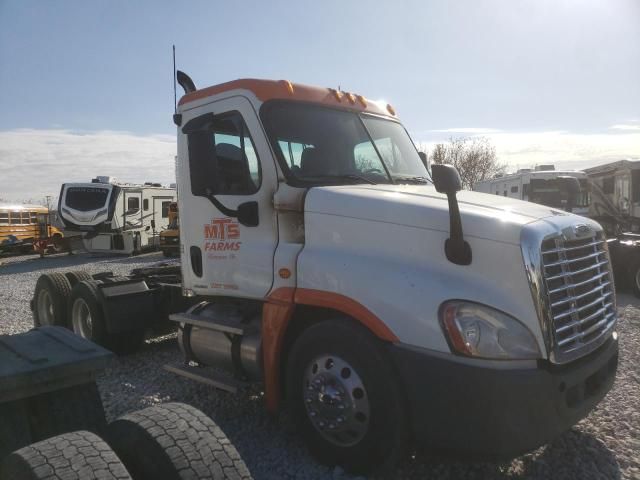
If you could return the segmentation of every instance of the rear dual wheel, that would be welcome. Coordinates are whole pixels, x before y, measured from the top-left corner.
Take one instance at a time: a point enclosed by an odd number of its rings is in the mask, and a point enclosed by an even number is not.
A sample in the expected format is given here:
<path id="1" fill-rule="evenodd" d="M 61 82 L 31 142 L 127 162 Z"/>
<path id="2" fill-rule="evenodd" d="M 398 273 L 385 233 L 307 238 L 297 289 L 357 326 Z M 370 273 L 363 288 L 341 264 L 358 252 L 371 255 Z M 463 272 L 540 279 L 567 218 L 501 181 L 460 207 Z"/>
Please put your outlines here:
<path id="1" fill-rule="evenodd" d="M 144 339 L 144 329 L 115 333 L 108 332 L 105 314 L 98 289 L 99 282 L 94 280 L 79 281 L 73 288 L 69 300 L 69 322 L 74 332 L 82 337 L 120 354 L 132 353 L 138 350 Z"/>
<path id="2" fill-rule="evenodd" d="M 51 273 L 41 275 L 37 281 L 32 305 L 34 324 L 36 327 L 48 325 L 63 326 L 67 326 L 67 304 L 69 296 L 71 292 L 71 286 L 66 276 L 61 273 Z"/>
<path id="3" fill-rule="evenodd" d="M 345 318 L 321 322 L 308 328 L 298 337 L 289 355 L 287 373 L 287 400 L 295 420 L 312 454 L 324 463 L 340 465 L 352 473 L 365 473 L 374 469 L 386 470 L 395 464 L 403 454 L 408 442 L 408 427 L 404 397 L 382 342 L 365 329 Z"/>

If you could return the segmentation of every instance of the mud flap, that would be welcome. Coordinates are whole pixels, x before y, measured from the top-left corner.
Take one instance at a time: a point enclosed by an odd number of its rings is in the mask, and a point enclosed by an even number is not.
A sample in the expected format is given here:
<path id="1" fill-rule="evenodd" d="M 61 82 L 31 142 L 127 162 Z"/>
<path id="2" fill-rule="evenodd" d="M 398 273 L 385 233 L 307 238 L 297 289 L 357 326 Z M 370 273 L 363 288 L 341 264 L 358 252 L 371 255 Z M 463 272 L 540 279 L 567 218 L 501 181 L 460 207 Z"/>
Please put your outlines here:
<path id="1" fill-rule="evenodd" d="M 151 323 L 155 315 L 154 291 L 149 288 L 144 280 L 131 280 L 121 282 L 101 284 L 99 287 L 103 298 L 103 309 L 108 333 L 113 334 L 144 329 Z"/>

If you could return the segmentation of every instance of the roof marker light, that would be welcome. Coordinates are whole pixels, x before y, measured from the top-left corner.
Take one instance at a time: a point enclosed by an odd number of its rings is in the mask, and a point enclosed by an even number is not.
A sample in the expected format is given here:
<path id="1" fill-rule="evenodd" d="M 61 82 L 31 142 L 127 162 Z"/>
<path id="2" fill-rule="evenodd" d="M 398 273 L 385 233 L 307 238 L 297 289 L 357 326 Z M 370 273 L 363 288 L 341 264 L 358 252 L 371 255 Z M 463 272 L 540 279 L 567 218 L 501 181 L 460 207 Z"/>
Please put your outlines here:
<path id="1" fill-rule="evenodd" d="M 396 112 L 394 108 L 389 104 L 387 104 L 386 108 L 389 113 L 394 116 L 396 115 Z"/>
<path id="2" fill-rule="evenodd" d="M 293 86 L 291 82 L 287 80 L 282 80 L 288 92 L 292 95 L 294 94 L 294 90 Z"/>
<path id="3" fill-rule="evenodd" d="M 351 104 L 355 104 L 356 98 L 355 100 L 355 96 L 351 93 L 346 93 L 346 96 L 348 100 Z"/>
<path id="4" fill-rule="evenodd" d="M 362 105 L 362 106 L 366 108 L 367 106 L 367 102 L 365 98 L 361 95 L 357 95 L 358 102 L 359 101 Z"/>
<path id="5" fill-rule="evenodd" d="M 342 98 L 342 93 L 339 91 L 335 89 L 331 88 L 329 88 L 329 90 L 334 96 L 338 102 L 341 102 Z"/>

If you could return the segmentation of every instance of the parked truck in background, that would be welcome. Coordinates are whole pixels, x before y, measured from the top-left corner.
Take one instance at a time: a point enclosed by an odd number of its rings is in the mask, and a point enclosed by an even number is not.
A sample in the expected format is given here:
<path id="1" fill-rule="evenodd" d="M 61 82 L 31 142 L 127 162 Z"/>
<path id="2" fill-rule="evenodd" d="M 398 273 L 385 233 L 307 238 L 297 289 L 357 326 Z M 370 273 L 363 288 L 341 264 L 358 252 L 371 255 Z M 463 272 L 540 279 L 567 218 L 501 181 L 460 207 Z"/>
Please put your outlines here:
<path id="1" fill-rule="evenodd" d="M 322 461 L 360 472 L 394 463 L 413 440 L 432 447 L 508 457 L 536 448 L 559 435 L 589 413 L 611 388 L 617 367 L 616 299 L 606 240 L 600 224 L 559 209 L 507 197 L 460 190 L 460 178 L 452 166 L 434 165 L 429 169 L 391 107 L 348 92 L 278 81 L 243 79 L 198 90 L 186 74 L 177 73 L 185 92 L 173 120 L 178 128 L 177 180 L 180 211 L 181 268 L 168 282 L 160 269 L 137 270 L 130 278 L 110 278 L 108 274 L 83 280 L 70 274 L 76 285 L 50 298 L 68 297 L 50 310 L 44 280 L 34 296 L 36 321 L 66 324 L 85 337 L 107 344 L 154 322 L 157 306 L 170 297 L 190 300 L 193 306 L 170 316 L 178 325 L 178 342 L 185 358 L 167 367 L 175 373 L 233 392 L 251 383 L 263 385 L 266 408 L 273 413 L 286 404 L 312 452 Z"/>
<path id="2" fill-rule="evenodd" d="M 168 225 L 169 205 L 177 200 L 175 188 L 165 187 L 158 183 L 148 182 L 142 185 L 117 182 L 114 178 L 106 176 L 98 176 L 89 183 L 64 183 L 61 188 L 58 211 L 68 236 L 80 236 L 86 250 L 93 252 L 108 252 L 132 254 L 157 246 L 160 231 Z"/>

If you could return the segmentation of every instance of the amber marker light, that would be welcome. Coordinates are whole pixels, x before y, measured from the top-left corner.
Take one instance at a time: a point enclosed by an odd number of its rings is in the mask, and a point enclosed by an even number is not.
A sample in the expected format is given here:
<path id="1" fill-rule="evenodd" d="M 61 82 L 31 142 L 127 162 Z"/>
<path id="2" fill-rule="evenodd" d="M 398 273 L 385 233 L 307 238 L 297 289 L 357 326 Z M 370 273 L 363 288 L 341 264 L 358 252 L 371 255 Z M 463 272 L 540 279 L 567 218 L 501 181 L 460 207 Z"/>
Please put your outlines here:
<path id="1" fill-rule="evenodd" d="M 287 80 L 282 80 L 289 94 L 293 95 L 294 93 L 294 88 L 291 82 Z"/>
<path id="2" fill-rule="evenodd" d="M 365 98 L 361 95 L 357 95 L 358 102 L 359 101 L 362 105 L 362 106 L 366 108 L 367 106 L 367 102 Z"/>
<path id="3" fill-rule="evenodd" d="M 396 115 L 396 112 L 394 108 L 389 104 L 387 104 L 386 108 L 389 113 L 394 116 Z"/>
<path id="4" fill-rule="evenodd" d="M 281 278 L 286 279 L 290 278 L 291 274 L 291 272 L 289 269 L 285 268 L 281 268 L 278 273 Z"/>
<path id="5" fill-rule="evenodd" d="M 455 349 L 460 353 L 468 355 L 471 355 L 471 351 L 468 344 L 461 335 L 457 325 L 456 324 L 456 313 L 457 307 L 454 305 L 448 305 L 443 312 L 443 324 Z"/>
<path id="6" fill-rule="evenodd" d="M 348 100 L 351 104 L 355 104 L 356 98 L 355 100 L 355 96 L 351 93 L 346 93 L 346 96 Z"/>
<path id="7" fill-rule="evenodd" d="M 339 91 L 335 89 L 331 88 L 329 88 L 329 91 L 334 95 L 335 99 L 339 102 L 341 102 L 342 98 L 342 93 Z"/>

